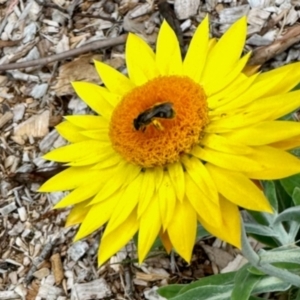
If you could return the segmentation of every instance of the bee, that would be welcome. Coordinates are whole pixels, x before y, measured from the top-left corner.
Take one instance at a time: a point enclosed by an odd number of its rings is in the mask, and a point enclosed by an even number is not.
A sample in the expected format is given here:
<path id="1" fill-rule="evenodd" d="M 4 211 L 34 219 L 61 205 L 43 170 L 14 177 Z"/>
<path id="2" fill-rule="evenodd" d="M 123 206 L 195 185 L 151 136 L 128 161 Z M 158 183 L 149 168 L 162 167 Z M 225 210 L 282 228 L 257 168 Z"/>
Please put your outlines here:
<path id="1" fill-rule="evenodd" d="M 173 103 L 169 102 L 163 102 L 165 103 L 161 103 L 157 104 L 141 113 L 133 120 L 133 125 L 136 130 L 140 130 L 144 132 L 147 126 L 151 124 L 152 124 L 159 130 L 163 130 L 163 126 L 161 124 L 157 119 L 171 119 L 175 117 L 175 112 L 173 108 Z"/>

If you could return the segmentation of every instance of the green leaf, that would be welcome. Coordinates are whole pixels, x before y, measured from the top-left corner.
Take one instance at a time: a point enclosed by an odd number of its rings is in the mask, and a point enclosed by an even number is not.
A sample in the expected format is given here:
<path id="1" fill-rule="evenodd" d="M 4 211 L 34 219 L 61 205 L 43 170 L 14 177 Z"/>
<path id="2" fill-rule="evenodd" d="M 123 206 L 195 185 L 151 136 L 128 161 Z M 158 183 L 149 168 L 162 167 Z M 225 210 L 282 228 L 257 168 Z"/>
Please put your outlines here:
<path id="1" fill-rule="evenodd" d="M 231 298 L 231 294 L 233 286 L 231 285 L 208 285 L 210 286 L 205 286 L 197 287 L 186 292 L 182 294 L 180 294 L 170 299 L 175 300 L 230 300 Z"/>
<path id="2" fill-rule="evenodd" d="M 299 187 L 295 187 L 293 192 L 292 197 L 293 201 L 296 206 L 299 205 L 300 205 L 300 189 Z"/>
<path id="3" fill-rule="evenodd" d="M 255 234 L 265 236 L 275 237 L 278 235 L 269 227 L 253 223 L 248 223 L 244 222 L 246 232 L 251 234 Z"/>
<path id="4" fill-rule="evenodd" d="M 251 295 L 252 291 L 257 284 L 262 278 L 262 276 L 255 275 L 250 273 L 248 270 L 248 265 L 246 265 L 238 271 L 235 277 L 234 288 L 231 297 L 232 300 L 248 300 Z"/>
<path id="5" fill-rule="evenodd" d="M 213 285 L 228 285 L 233 284 L 236 272 L 229 272 L 227 273 L 214 275 L 203 278 L 200 279 L 188 285 L 181 290 L 180 293 L 182 293 L 194 288 L 199 287 Z"/>
<path id="6" fill-rule="evenodd" d="M 277 199 L 275 183 L 272 181 L 263 181 L 262 183 L 264 190 L 264 192 L 269 201 L 271 205 L 277 213 L 278 209 L 278 199 Z"/>
<path id="7" fill-rule="evenodd" d="M 276 190 L 277 194 L 278 204 L 278 212 L 280 212 L 294 205 L 291 197 L 284 187 L 282 181 L 275 181 Z M 286 185 L 288 180 L 288 178 L 282 180 L 286 180 Z"/>
<path id="8" fill-rule="evenodd" d="M 290 249 L 292 248 L 283 248 L 283 247 L 268 251 L 264 251 L 264 250 L 260 251 L 259 253 L 261 264 L 268 263 L 282 263 L 282 264 L 286 263 L 297 264 L 297 265 L 299 269 L 300 261 L 300 248 L 295 246 L 288 246 L 294 248 Z M 285 268 L 287 269 L 293 267 L 286 264 Z"/>
<path id="9" fill-rule="evenodd" d="M 176 296 L 180 292 L 183 287 L 188 286 L 185 284 L 173 284 L 171 285 L 165 286 L 158 289 L 158 291 L 157 291 L 159 295 L 168 299 L 169 299 Z"/>
<path id="10" fill-rule="evenodd" d="M 281 223 L 287 221 L 295 221 L 299 223 L 300 221 L 300 206 L 294 206 L 296 207 L 292 207 L 288 208 L 281 213 L 275 218 L 274 223 L 275 224 Z"/>
<path id="11" fill-rule="evenodd" d="M 280 180 L 280 182 L 283 187 L 288 194 L 288 195 L 292 196 L 295 187 L 300 187 L 300 174 L 296 174 L 296 175 L 291 176 Z"/>
<path id="12" fill-rule="evenodd" d="M 211 235 L 211 234 L 207 232 L 201 224 L 198 224 L 197 229 L 197 231 L 196 240 L 200 240 L 206 237 Z"/>
<path id="13" fill-rule="evenodd" d="M 253 294 L 258 294 L 271 292 L 280 291 L 285 291 L 291 287 L 291 284 L 288 283 L 276 277 L 268 276 L 264 276 L 266 277 L 262 277 L 262 278 L 253 289 Z"/>

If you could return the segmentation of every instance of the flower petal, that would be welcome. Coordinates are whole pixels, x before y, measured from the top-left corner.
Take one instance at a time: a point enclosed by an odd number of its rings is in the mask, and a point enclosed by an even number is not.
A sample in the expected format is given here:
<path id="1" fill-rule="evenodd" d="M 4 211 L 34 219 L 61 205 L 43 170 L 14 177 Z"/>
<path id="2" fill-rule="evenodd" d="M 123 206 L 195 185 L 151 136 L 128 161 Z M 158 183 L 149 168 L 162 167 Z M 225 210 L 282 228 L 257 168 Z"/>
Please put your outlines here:
<path id="1" fill-rule="evenodd" d="M 157 40 L 156 53 L 156 65 L 161 75 L 182 75 L 182 62 L 180 49 L 178 40 L 176 35 L 168 23 L 164 20 L 159 31 Z"/>
<path id="2" fill-rule="evenodd" d="M 139 193 L 137 192 L 139 188 L 141 185 L 143 177 L 139 175 L 130 183 L 124 191 L 123 191 L 118 204 L 115 208 L 111 216 L 108 224 L 105 231 L 104 236 L 112 232 L 124 222 L 125 222 L 127 218 L 137 206 L 139 198 Z"/>
<path id="3" fill-rule="evenodd" d="M 208 102 L 209 108 L 218 111 L 220 108 L 223 112 L 222 108 L 224 105 L 230 102 L 237 97 L 245 92 L 253 83 L 257 78 L 258 74 L 254 74 L 253 76 L 249 77 L 246 76 L 242 73 L 240 73 L 238 77 L 231 84 L 227 86 L 223 89 L 215 94 L 210 96 L 207 100 Z M 212 114 L 215 111 L 211 111 Z"/>
<path id="4" fill-rule="evenodd" d="M 228 74 L 224 75 L 224 77 L 218 80 L 212 81 L 209 82 L 204 84 L 204 89 L 207 95 L 209 96 L 215 94 L 226 87 L 236 79 L 242 71 L 250 57 L 251 53 L 249 52 L 240 59 Z"/>
<path id="5" fill-rule="evenodd" d="M 255 171 L 258 172 L 264 169 L 262 165 L 249 155 L 241 155 L 221 152 L 208 148 L 202 148 L 196 145 L 191 152 L 192 155 L 199 158 L 204 161 L 209 162 L 215 165 L 226 169 L 243 172 L 251 172 Z"/>
<path id="6" fill-rule="evenodd" d="M 280 82 L 285 81 L 288 76 L 289 70 L 285 70 L 284 72 L 274 74 L 274 75 L 269 78 L 267 78 L 264 80 L 260 80 L 260 74 L 257 78 L 257 79 L 254 84 L 250 87 L 242 94 L 238 95 L 238 97 L 236 97 L 230 102 L 224 105 L 221 109 L 224 110 L 232 110 L 248 104 L 254 101 L 252 100 L 254 99 L 258 99 L 262 97 L 268 97 L 270 93 L 270 91 L 276 88 L 276 86 L 280 84 Z M 281 90 L 280 92 L 279 90 L 278 94 L 282 94 Z"/>
<path id="7" fill-rule="evenodd" d="M 90 156 L 99 154 L 103 151 L 108 151 L 113 152 L 111 146 L 106 145 L 99 141 L 91 140 L 84 141 L 72 144 L 55 149 L 48 153 L 42 157 L 47 160 L 51 160 L 59 162 L 74 162 L 85 158 Z"/>
<path id="8" fill-rule="evenodd" d="M 193 36 L 186 54 L 183 64 L 183 74 L 189 77 L 195 81 L 195 82 L 199 82 L 204 68 L 207 55 L 208 51 L 209 31 L 209 19 L 207 14 L 206 16 L 199 26 L 197 28 Z"/>
<path id="9" fill-rule="evenodd" d="M 65 116 L 65 119 L 73 125 L 82 129 L 90 130 L 103 129 L 109 128 L 109 124 L 107 120 L 100 116 L 88 115 L 74 115 L 70 116 Z"/>
<path id="10" fill-rule="evenodd" d="M 171 181 L 175 189 L 177 199 L 182 202 L 185 195 L 185 183 L 183 167 L 181 163 L 179 162 L 174 163 L 167 166 L 168 170 Z"/>
<path id="11" fill-rule="evenodd" d="M 251 158 L 263 165 L 264 169 L 260 171 L 252 171 L 246 172 L 246 176 L 253 179 L 271 180 L 284 178 L 295 174 L 300 173 L 300 160 L 296 157 L 286 152 L 279 149 L 274 148 L 267 146 L 263 146 L 259 147 L 255 147 L 255 151 L 251 154 Z"/>
<path id="12" fill-rule="evenodd" d="M 185 167 L 186 171 L 190 176 L 202 192 L 210 201 L 214 203 L 218 206 L 219 204 L 218 196 L 218 192 L 214 182 L 213 181 L 209 173 L 206 168 L 203 164 L 198 158 L 186 156 L 182 158 L 182 161 Z"/>
<path id="13" fill-rule="evenodd" d="M 102 237 L 100 245 L 98 252 L 98 265 L 101 265 L 108 259 L 124 246 L 134 235 L 137 231 L 139 227 L 139 223 L 136 216 L 136 212 L 134 210 L 123 224 L 116 229 L 112 232 Z"/>
<path id="14" fill-rule="evenodd" d="M 108 102 L 107 101 L 103 96 L 101 87 L 95 84 L 87 82 L 72 82 L 72 85 L 78 96 L 85 102 L 96 112 L 100 115 L 109 120 L 111 116 L 114 107 Z"/>
<path id="15" fill-rule="evenodd" d="M 162 225 L 163 225 L 163 230 L 165 230 L 172 219 L 176 203 L 176 196 L 174 188 L 172 183 L 167 172 L 164 172 L 164 174 L 162 182 L 158 189 L 159 207 Z"/>
<path id="16" fill-rule="evenodd" d="M 135 165 L 126 162 L 122 162 L 116 167 L 114 167 L 114 175 L 112 178 L 109 173 L 109 175 L 105 178 L 108 178 L 102 188 L 90 203 L 90 205 L 93 205 L 106 199 L 111 196 L 122 187 L 124 187 L 136 178 L 140 173 L 141 168 Z"/>
<path id="17" fill-rule="evenodd" d="M 87 203 L 88 204 L 90 200 L 87 200 L 75 205 L 74 206 L 71 210 L 67 218 L 65 225 L 65 227 L 73 226 L 79 224 L 83 221 L 89 210 L 89 207 L 87 207 Z"/>
<path id="18" fill-rule="evenodd" d="M 195 210 L 192 207 L 189 202 L 184 200 L 183 202 L 177 201 L 175 210 L 174 211 L 173 218 L 169 225 L 167 230 L 172 244 L 174 247 L 177 253 L 189 263 L 191 259 L 192 251 L 194 246 L 196 235 L 197 222 Z"/>
<path id="19" fill-rule="evenodd" d="M 221 224 L 222 220 L 222 214 L 219 203 L 215 203 L 205 194 L 203 192 L 199 187 L 189 175 L 185 173 L 186 188 L 186 195 L 187 199 L 190 203 L 195 211 L 207 222 L 212 222 L 215 224 Z"/>
<path id="20" fill-rule="evenodd" d="M 106 180 L 100 179 L 96 181 L 91 181 L 80 186 L 75 189 L 71 192 L 54 206 L 55 209 L 63 208 L 72 205 L 77 204 L 91 198 L 92 197 L 98 193 L 105 181 Z M 105 174 L 103 171 L 102 175 L 99 171 L 100 175 L 104 176 Z"/>
<path id="21" fill-rule="evenodd" d="M 134 83 L 136 86 L 141 85 L 159 75 L 158 71 L 155 64 L 155 55 L 150 46 L 142 39 L 136 35 L 129 33 L 126 44 L 126 63 L 128 71 L 129 77 Z"/>
<path id="22" fill-rule="evenodd" d="M 154 198 L 150 203 L 148 207 L 144 212 L 140 220 L 140 225 L 138 239 L 138 253 L 139 263 L 142 263 L 149 251 L 158 235 L 161 228 L 161 220 L 159 207 L 158 198 Z"/>
<path id="23" fill-rule="evenodd" d="M 114 195 L 110 198 L 106 200 L 92 206 L 88 206 L 89 210 L 80 227 L 73 241 L 77 241 L 87 236 L 93 232 L 97 230 L 107 222 L 111 216 L 115 208 L 120 200 L 121 193 L 119 192 Z"/>
<path id="24" fill-rule="evenodd" d="M 198 218 L 200 222 L 206 230 L 215 236 L 231 244 L 240 249 L 241 247 L 241 227 L 240 214 L 237 206 L 223 197 L 221 195 L 220 200 L 220 204 L 223 215 L 223 221 L 220 226 L 216 226 L 210 222 L 205 222 L 199 215 Z"/>
<path id="25" fill-rule="evenodd" d="M 295 148 L 300 147 L 300 136 L 296 136 L 289 139 L 284 140 L 270 144 L 270 146 L 283 150 L 290 150 Z"/>
<path id="26" fill-rule="evenodd" d="M 201 141 L 201 145 L 205 146 L 212 149 L 217 150 L 221 152 L 236 154 L 241 154 L 245 155 L 250 153 L 253 151 L 252 148 L 242 144 L 240 141 L 237 141 L 233 139 L 228 138 L 226 134 L 224 136 L 216 134 L 206 134 L 204 138 Z M 228 135 L 230 136 L 230 132 Z"/>
<path id="27" fill-rule="evenodd" d="M 138 205 L 138 213 L 137 213 L 139 220 L 151 202 L 156 200 L 154 200 L 154 196 L 156 188 L 156 182 L 155 173 L 150 171 L 151 170 L 145 170 L 145 172 L 143 172 L 143 180 L 140 189 L 140 199 Z"/>
<path id="28" fill-rule="evenodd" d="M 229 133 L 225 134 L 225 136 L 234 141 L 248 145 L 264 145 L 290 138 L 294 136 L 300 135 L 300 124 L 296 122 L 286 121 L 268 121 L 264 122 L 261 122 L 253 126 L 233 131 Z"/>
<path id="29" fill-rule="evenodd" d="M 79 158 L 69 163 L 66 164 L 69 166 L 79 166 L 92 165 L 96 163 L 112 159 L 113 160 L 118 158 L 118 153 L 117 155 L 111 147 L 112 146 L 106 146 L 108 147 L 103 147 L 101 148 L 101 152 L 99 151 L 93 151 L 93 149 L 91 150 L 89 154 L 82 158 Z"/>
<path id="30" fill-rule="evenodd" d="M 80 128 L 67 121 L 64 121 L 56 126 L 55 128 L 62 137 L 68 141 L 73 143 L 80 142 L 86 140 L 86 137 L 80 134 L 79 132 Z"/>
<path id="31" fill-rule="evenodd" d="M 67 190 L 71 190 L 76 188 L 96 177 L 100 174 L 98 170 L 92 170 L 88 167 L 70 167 L 51 178 L 47 181 L 39 188 L 38 192 L 50 192 Z"/>
<path id="32" fill-rule="evenodd" d="M 171 242 L 167 231 L 161 231 L 160 234 L 160 238 L 165 249 L 168 254 L 170 254 L 171 250 L 172 250 L 173 246 Z"/>
<path id="33" fill-rule="evenodd" d="M 247 24 L 246 19 L 247 18 L 243 17 L 232 25 L 220 39 L 212 49 L 208 55 L 207 60 L 201 81 L 200 82 L 205 86 L 211 82 L 214 82 L 219 79 L 230 73 L 231 70 L 235 67 L 237 62 L 240 58 L 244 47 L 247 29 Z M 224 59 L 224 53 L 226 53 L 226 59 Z"/>
<path id="34" fill-rule="evenodd" d="M 117 95 L 123 96 L 132 90 L 135 86 L 133 82 L 127 77 L 112 67 L 106 64 L 99 61 L 95 61 L 95 66 L 98 73 L 101 79 L 104 83 L 106 87 L 111 92 Z"/>
<path id="35" fill-rule="evenodd" d="M 272 213 L 272 209 L 270 204 L 260 189 L 247 177 L 241 173 L 236 172 L 223 169 L 209 163 L 205 165 L 212 177 L 217 186 L 219 192 L 227 199 L 235 204 L 244 208 L 256 211 L 262 211 Z"/>

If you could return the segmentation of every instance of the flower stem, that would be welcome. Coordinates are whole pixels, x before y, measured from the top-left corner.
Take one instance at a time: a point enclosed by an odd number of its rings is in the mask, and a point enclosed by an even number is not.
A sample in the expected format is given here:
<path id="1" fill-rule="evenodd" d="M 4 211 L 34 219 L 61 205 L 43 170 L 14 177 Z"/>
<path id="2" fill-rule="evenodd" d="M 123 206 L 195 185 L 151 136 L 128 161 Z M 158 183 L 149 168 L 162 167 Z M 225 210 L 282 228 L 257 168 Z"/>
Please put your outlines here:
<path id="1" fill-rule="evenodd" d="M 295 286 L 300 287 L 300 276 L 294 274 L 290 272 L 285 269 L 278 268 L 268 263 L 264 263 L 260 256 L 253 250 L 250 244 L 245 230 L 244 225 L 242 225 L 242 252 L 244 257 L 248 260 L 250 264 L 259 270 L 268 275 L 276 277 Z"/>

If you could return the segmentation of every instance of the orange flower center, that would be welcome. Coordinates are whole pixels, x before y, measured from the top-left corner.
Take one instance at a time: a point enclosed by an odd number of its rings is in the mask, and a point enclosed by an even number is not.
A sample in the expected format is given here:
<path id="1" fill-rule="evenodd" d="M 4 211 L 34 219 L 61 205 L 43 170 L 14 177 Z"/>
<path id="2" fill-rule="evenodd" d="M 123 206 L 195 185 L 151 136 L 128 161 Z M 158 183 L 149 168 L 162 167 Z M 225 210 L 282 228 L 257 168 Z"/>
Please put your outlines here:
<path id="1" fill-rule="evenodd" d="M 110 138 L 114 149 L 124 157 L 127 161 L 146 168 L 158 166 L 162 166 L 179 161 L 182 155 L 189 152 L 194 145 L 198 143 L 203 134 L 203 130 L 209 121 L 208 114 L 208 108 L 205 93 L 201 86 L 189 78 L 184 76 L 163 76 L 154 79 L 141 86 L 135 88 L 124 96 L 113 112 L 110 125 Z"/>

